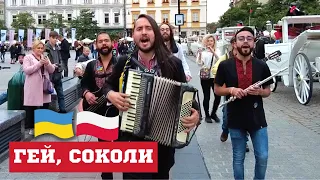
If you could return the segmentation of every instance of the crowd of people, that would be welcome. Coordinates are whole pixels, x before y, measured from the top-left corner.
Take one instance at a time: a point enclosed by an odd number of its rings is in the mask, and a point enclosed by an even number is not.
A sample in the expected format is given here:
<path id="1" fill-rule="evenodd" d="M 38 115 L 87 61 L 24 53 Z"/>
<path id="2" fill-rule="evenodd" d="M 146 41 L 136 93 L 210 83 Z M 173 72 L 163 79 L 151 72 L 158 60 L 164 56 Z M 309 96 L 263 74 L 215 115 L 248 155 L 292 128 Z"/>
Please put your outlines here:
<path id="1" fill-rule="evenodd" d="M 232 39 L 227 53 L 219 57 L 216 53 L 216 38 L 211 35 L 206 35 L 203 39 L 204 50 L 198 53 L 196 61 L 201 67 L 197 78 L 200 78 L 203 96 L 203 102 L 194 102 L 191 109 L 191 115 L 182 119 L 182 123 L 189 131 L 199 123 L 201 117 L 199 111 L 203 108 L 205 115 L 204 119 L 206 123 L 220 122 L 217 112 L 221 99 L 225 100 L 235 95 L 237 100 L 223 107 L 221 142 L 225 142 L 230 134 L 232 145 L 234 178 L 239 179 L 244 179 L 244 166 L 245 152 L 249 150 L 246 144 L 250 135 L 256 159 L 255 174 L 255 179 L 264 179 L 267 167 L 268 153 L 268 142 L 267 125 L 264 112 L 262 98 L 269 97 L 271 80 L 261 86 L 255 84 L 271 75 L 270 71 L 266 63 L 253 56 L 255 34 L 251 28 L 245 27 L 236 33 Z M 128 95 L 124 94 L 121 83 L 126 81 L 125 73 L 130 68 L 139 69 L 139 67 L 132 63 L 127 64 L 128 58 L 135 58 L 147 68 L 154 70 L 156 75 L 161 76 L 181 82 L 190 82 L 195 76 L 191 72 L 180 44 L 175 41 L 173 28 L 170 24 L 164 23 L 158 26 L 153 18 L 142 13 L 135 22 L 133 32 L 133 42 L 128 43 L 127 41 L 119 42 L 111 39 L 107 32 L 102 32 L 97 35 L 95 40 L 90 46 L 79 43 L 75 47 L 77 54 L 76 59 L 77 63 L 74 69 L 74 75 L 79 77 L 82 90 L 82 99 L 79 105 L 79 111 L 83 111 L 82 102 L 86 101 L 91 105 L 98 103 L 94 92 L 102 90 L 111 106 L 116 107 L 108 113 L 117 114 L 122 111 L 127 111 L 129 107 Z M 17 58 L 22 66 L 21 70 L 25 73 L 24 94 L 23 104 L 27 114 L 26 126 L 29 134 L 33 134 L 34 122 L 34 110 L 41 108 L 48 108 L 54 89 L 57 94 L 60 114 L 66 112 L 62 87 L 62 77 L 68 76 L 68 61 L 70 57 L 70 45 L 58 32 L 51 31 L 47 42 L 43 43 L 39 40 L 34 40 L 31 54 L 17 53 Z M 169 172 L 174 163 L 175 149 L 164 145 L 158 145 L 158 173 L 123 173 L 123 179 L 169 179 Z M 143 141 L 143 139 L 136 137 L 129 133 L 120 132 L 119 141 Z M 211 112 L 209 111 L 211 88 L 214 93 L 214 101 Z M 112 173 L 101 173 L 102 179 L 113 179 Z M 105 111 L 98 111 L 96 114 L 105 115 Z M 57 40 L 61 42 L 58 46 Z"/>

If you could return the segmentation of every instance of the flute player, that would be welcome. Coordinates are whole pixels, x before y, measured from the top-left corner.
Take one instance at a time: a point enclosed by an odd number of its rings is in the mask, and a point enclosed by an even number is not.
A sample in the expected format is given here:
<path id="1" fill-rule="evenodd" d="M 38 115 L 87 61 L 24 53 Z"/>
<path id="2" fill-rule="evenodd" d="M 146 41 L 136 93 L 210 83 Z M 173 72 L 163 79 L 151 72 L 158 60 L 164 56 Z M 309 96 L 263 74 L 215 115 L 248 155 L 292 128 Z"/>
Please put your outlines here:
<path id="1" fill-rule="evenodd" d="M 254 179 L 264 179 L 267 167 L 268 155 L 268 141 L 267 124 L 264 111 L 262 98 L 268 97 L 270 94 L 270 89 L 269 85 L 273 83 L 272 79 L 263 84 L 261 87 L 254 84 L 271 76 L 271 72 L 266 63 L 251 56 L 254 46 L 254 31 L 248 27 L 244 27 L 237 32 L 235 36 L 236 39 L 235 44 L 238 52 L 236 56 L 222 62 L 220 64 L 218 68 L 215 80 L 215 92 L 217 95 L 230 97 L 236 95 L 237 99 L 227 105 L 228 124 L 233 150 L 233 170 L 235 179 L 244 179 L 244 163 L 246 148 L 246 134 L 249 133 L 253 144 L 256 162 L 255 167 Z"/>

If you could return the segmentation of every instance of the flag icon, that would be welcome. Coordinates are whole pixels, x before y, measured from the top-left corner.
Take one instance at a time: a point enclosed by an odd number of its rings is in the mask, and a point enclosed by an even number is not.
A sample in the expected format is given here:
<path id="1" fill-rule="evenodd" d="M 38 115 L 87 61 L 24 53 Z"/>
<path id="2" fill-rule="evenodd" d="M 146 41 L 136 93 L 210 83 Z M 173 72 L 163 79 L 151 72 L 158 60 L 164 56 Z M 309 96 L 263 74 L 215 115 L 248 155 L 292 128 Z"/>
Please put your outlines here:
<path id="1" fill-rule="evenodd" d="M 66 139 L 70 138 L 74 136 L 74 134 L 72 126 L 72 122 L 73 112 L 71 112 L 64 114 L 58 113 L 51 110 L 45 109 L 37 109 L 39 110 L 35 110 L 35 120 L 34 135 L 35 137 L 39 136 L 43 134 L 51 134 L 56 136 L 62 139 Z"/>
<path id="2" fill-rule="evenodd" d="M 89 111 L 83 111 L 77 113 L 77 119 L 76 134 L 77 136 L 82 135 L 90 135 L 97 138 L 107 141 L 111 141 L 119 139 L 118 138 L 119 120 L 119 116 L 111 117 L 107 117 L 99 115 Z"/>

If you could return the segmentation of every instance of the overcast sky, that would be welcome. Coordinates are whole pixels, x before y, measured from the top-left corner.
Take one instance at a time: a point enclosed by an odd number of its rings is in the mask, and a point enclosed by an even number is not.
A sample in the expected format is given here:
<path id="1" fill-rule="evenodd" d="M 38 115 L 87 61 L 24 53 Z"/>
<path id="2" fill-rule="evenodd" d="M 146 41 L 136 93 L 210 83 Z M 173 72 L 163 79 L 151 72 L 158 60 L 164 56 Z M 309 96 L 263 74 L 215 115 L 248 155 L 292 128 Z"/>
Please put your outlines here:
<path id="1" fill-rule="evenodd" d="M 217 22 L 218 21 L 220 16 L 223 15 L 224 12 L 228 10 L 229 6 L 230 0 L 207 0 L 207 22 L 209 23 L 213 22 Z"/>

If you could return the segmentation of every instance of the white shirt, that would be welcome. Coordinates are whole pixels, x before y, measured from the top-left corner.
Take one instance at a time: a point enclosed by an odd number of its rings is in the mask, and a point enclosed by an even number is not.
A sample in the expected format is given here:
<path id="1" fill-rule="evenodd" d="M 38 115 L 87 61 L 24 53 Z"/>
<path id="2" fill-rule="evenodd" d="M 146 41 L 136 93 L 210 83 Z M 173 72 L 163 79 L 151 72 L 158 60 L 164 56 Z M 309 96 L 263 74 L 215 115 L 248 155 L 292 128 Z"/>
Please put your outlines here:
<path id="1" fill-rule="evenodd" d="M 184 69 L 185 75 L 187 75 L 191 77 L 192 77 L 191 74 L 189 67 L 184 55 L 182 47 L 179 43 L 176 43 L 176 44 L 178 48 L 178 52 L 173 54 L 175 55 L 173 56 L 175 56 L 181 60 L 182 62 L 183 67 Z"/>
<path id="2" fill-rule="evenodd" d="M 196 61 L 198 64 L 199 65 L 204 68 L 204 67 L 209 68 L 210 68 L 211 63 L 212 57 L 213 57 L 213 53 L 208 50 L 207 50 L 200 52 L 200 53 L 198 53 Z M 215 56 L 213 59 L 213 60 L 211 68 L 213 67 L 213 66 L 217 60 Z M 210 78 L 214 78 L 214 76 L 211 70 L 211 69 L 210 70 Z M 201 58 L 200 59 L 200 54 L 201 52 Z M 200 72 L 199 70 L 199 74 L 200 76 Z"/>

